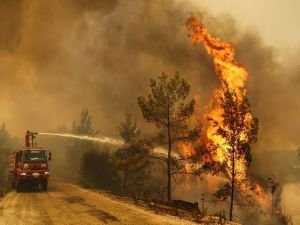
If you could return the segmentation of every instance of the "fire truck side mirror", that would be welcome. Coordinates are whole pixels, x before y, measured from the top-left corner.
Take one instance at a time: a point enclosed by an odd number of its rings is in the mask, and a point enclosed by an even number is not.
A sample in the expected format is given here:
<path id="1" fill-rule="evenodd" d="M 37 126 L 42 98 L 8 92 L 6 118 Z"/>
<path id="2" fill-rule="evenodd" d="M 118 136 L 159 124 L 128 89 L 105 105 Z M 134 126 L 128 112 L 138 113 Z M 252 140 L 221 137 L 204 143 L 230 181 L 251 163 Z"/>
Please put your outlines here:
<path id="1" fill-rule="evenodd" d="M 49 152 L 48 159 L 50 161 L 52 156 L 51 152 Z"/>

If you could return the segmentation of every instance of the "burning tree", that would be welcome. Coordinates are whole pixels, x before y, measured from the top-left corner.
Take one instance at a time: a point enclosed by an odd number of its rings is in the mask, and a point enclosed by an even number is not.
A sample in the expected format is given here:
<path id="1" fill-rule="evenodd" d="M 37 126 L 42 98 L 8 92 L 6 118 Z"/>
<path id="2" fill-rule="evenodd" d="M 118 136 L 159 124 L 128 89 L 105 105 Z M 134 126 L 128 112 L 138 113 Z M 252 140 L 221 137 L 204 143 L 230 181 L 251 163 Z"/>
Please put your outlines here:
<path id="1" fill-rule="evenodd" d="M 207 136 L 209 143 L 207 147 L 215 158 L 213 159 L 225 166 L 225 173 L 231 180 L 230 220 L 232 220 L 234 190 L 234 186 L 238 184 L 242 188 L 246 188 L 247 172 L 247 168 L 251 161 L 250 144 L 256 141 L 258 127 L 258 120 L 252 116 L 249 103 L 247 99 L 245 84 L 248 76 L 248 72 L 245 67 L 236 61 L 235 56 L 235 48 L 232 43 L 225 42 L 217 38 L 213 37 L 203 25 L 200 19 L 192 16 L 187 20 L 186 25 L 193 44 L 202 43 L 207 51 L 213 58 L 216 73 L 220 79 L 221 87 L 215 91 L 214 100 L 214 104 L 209 114 L 209 126 L 207 130 Z"/>
<path id="2" fill-rule="evenodd" d="M 251 159 L 250 144 L 256 141 L 256 137 L 258 129 L 258 120 L 254 118 L 250 120 L 248 118 L 251 114 L 250 105 L 247 98 L 239 99 L 236 93 L 228 88 L 227 84 L 223 84 L 224 91 L 220 93 L 218 105 L 219 104 L 223 112 L 221 115 L 222 119 L 219 121 L 212 117 L 208 117 L 212 127 L 216 132 L 213 134 L 223 139 L 223 146 L 215 146 L 215 149 L 221 147 L 223 152 L 222 154 L 227 174 L 231 180 L 231 188 L 230 211 L 230 220 L 232 220 L 234 193 L 234 187 L 237 183 L 242 188 L 247 182 L 245 170 L 251 164 Z"/>
<path id="3" fill-rule="evenodd" d="M 167 165 L 167 198 L 169 202 L 171 199 L 171 184 L 172 168 L 176 167 L 176 162 L 173 160 L 172 155 L 173 146 L 175 142 L 191 140 L 199 135 L 200 132 L 199 127 L 193 129 L 189 129 L 188 124 L 188 120 L 192 115 L 194 111 L 195 100 L 193 99 L 185 103 L 185 101 L 189 94 L 190 88 L 190 84 L 180 76 L 178 72 L 172 77 L 167 76 L 169 75 L 163 73 L 157 80 L 151 79 L 150 83 L 151 91 L 147 98 L 143 97 L 138 97 L 138 104 L 146 120 L 153 123 L 160 129 L 162 138 L 165 139 L 168 146 L 167 156 L 165 161 Z"/>

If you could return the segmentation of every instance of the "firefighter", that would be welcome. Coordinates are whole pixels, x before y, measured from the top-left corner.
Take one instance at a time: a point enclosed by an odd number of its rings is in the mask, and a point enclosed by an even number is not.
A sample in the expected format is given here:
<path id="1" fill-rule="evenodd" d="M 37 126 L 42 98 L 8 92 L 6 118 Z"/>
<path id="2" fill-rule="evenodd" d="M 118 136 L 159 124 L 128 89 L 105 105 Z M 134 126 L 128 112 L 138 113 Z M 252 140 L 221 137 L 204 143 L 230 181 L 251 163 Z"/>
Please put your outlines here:
<path id="1" fill-rule="evenodd" d="M 26 147 L 30 147 L 30 142 L 31 132 L 29 130 L 26 132 L 25 139 L 25 145 Z"/>

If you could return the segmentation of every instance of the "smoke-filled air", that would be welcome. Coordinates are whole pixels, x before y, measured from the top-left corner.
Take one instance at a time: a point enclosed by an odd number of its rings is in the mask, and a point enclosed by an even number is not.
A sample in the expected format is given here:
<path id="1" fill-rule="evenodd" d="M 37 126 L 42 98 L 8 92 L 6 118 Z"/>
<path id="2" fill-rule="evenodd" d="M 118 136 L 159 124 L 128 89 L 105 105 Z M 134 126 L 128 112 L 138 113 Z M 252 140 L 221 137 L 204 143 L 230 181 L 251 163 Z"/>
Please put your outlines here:
<path id="1" fill-rule="evenodd" d="M 300 225 L 300 121 L 297 117 L 300 113 L 300 65 L 297 59 L 300 55 L 299 29 L 294 27 L 299 16 L 294 14 L 300 6 L 295 0 L 288 0 L 284 6 L 277 0 L 270 6 L 268 0 L 240 3 L 236 0 L 227 1 L 167 0 L 55 0 L 49 1 L 27 0 L 0 0 L 0 124 L 0 188 L 0 224 L 92 224 L 232 224 L 255 225 Z M 290 20 L 280 19 L 278 13 L 289 16 Z M 272 27 L 267 21 L 274 21 Z"/>

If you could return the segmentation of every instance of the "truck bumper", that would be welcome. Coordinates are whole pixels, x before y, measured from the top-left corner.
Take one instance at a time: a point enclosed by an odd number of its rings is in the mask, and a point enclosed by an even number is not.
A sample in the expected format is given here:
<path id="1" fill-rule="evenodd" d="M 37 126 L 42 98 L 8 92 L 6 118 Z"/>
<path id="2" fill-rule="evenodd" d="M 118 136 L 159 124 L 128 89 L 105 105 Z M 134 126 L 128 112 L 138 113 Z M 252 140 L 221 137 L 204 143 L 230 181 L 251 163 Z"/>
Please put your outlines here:
<path id="1" fill-rule="evenodd" d="M 49 174 L 39 173 L 31 173 L 33 174 L 19 175 L 17 177 L 17 181 L 21 183 L 41 183 L 47 181 L 49 178 Z"/>

